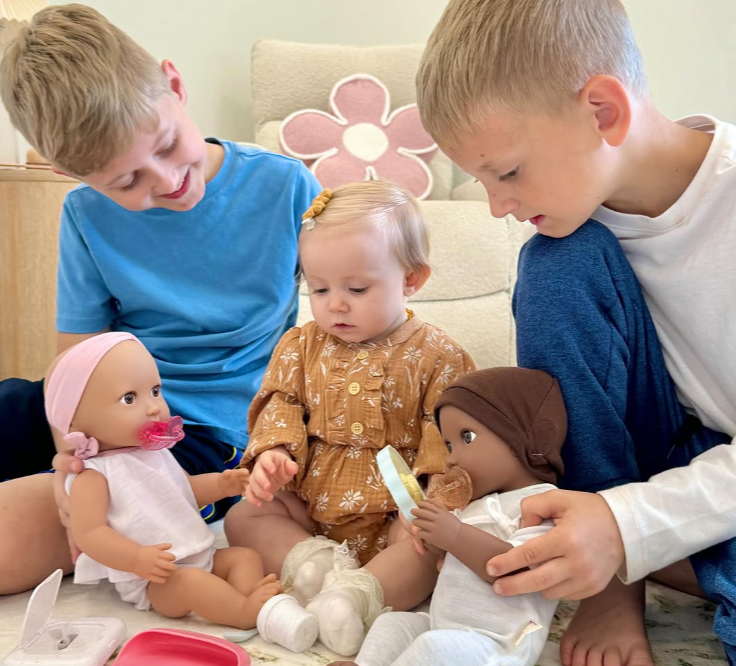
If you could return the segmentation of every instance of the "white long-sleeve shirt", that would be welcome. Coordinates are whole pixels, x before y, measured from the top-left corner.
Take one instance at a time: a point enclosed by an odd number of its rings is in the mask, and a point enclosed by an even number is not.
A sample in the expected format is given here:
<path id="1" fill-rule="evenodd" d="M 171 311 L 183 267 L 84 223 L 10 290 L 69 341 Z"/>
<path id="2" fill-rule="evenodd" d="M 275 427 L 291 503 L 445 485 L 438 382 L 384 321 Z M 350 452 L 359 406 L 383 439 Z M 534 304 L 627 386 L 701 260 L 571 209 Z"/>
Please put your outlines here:
<path id="1" fill-rule="evenodd" d="M 620 577 L 631 583 L 664 566 L 736 536 L 736 406 L 736 127 L 705 116 L 693 116 L 680 121 L 682 125 L 715 135 L 704 162 L 689 187 L 671 208 L 657 218 L 617 213 L 601 206 L 593 216 L 615 233 L 640 282 L 662 346 L 666 366 L 674 382 L 680 402 L 706 426 L 726 434 L 724 443 L 695 458 L 689 466 L 666 471 L 651 478 L 648 482 L 630 484 L 601 492 L 617 520 L 625 546 L 626 563 Z"/>

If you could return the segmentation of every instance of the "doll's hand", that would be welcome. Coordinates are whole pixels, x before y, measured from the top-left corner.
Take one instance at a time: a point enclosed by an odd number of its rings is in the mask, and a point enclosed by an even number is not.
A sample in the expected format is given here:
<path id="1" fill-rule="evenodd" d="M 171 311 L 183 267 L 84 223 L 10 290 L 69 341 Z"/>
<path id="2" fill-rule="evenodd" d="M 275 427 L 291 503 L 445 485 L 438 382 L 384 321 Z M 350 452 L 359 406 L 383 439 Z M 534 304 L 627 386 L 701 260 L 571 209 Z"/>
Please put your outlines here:
<path id="1" fill-rule="evenodd" d="M 456 516 L 448 511 L 442 502 L 437 498 L 426 500 L 419 503 L 418 508 L 411 510 L 415 518 L 412 525 L 418 529 L 416 536 L 420 538 L 428 544 L 447 551 L 456 538 L 462 524 Z"/>
<path id="2" fill-rule="evenodd" d="M 133 572 L 140 577 L 155 583 L 164 583 L 169 576 L 178 568 L 174 563 L 175 557 L 172 553 L 168 552 L 172 545 L 163 543 L 152 546 L 143 546 L 140 548 L 134 563 Z"/>
<path id="3" fill-rule="evenodd" d="M 276 450 L 269 450 L 259 455 L 255 464 L 245 496 L 247 501 L 256 506 L 261 506 L 262 501 L 272 502 L 275 493 L 281 490 L 294 476 L 299 468 L 296 462 L 291 459 L 287 453 Z"/>
<path id="4" fill-rule="evenodd" d="M 224 497 L 231 497 L 245 494 L 249 484 L 250 472 L 244 468 L 238 468 L 230 470 L 226 470 L 220 474 L 219 483 Z"/>
<path id="5" fill-rule="evenodd" d="M 625 553 L 623 543 L 616 520 L 606 501 L 599 494 L 554 490 L 526 498 L 521 502 L 522 527 L 536 526 L 546 519 L 553 519 L 555 525 L 550 531 L 490 560 L 487 567 L 488 575 L 501 576 L 526 567 L 536 567 L 494 582 L 494 592 L 504 596 L 541 591 L 547 599 L 583 599 L 603 590 L 625 561 Z"/>
<path id="6" fill-rule="evenodd" d="M 413 536 L 413 545 L 414 549 L 419 555 L 423 555 L 429 552 L 433 554 L 438 555 L 444 558 L 445 551 L 431 544 L 426 544 L 422 539 L 417 536 L 419 529 L 415 523 L 410 523 L 400 510 L 398 516 L 399 521 L 404 529 Z"/>
<path id="7" fill-rule="evenodd" d="M 52 463 L 55 472 L 53 476 L 53 486 L 55 499 L 59 512 L 59 516 L 62 524 L 66 529 L 67 538 L 73 563 L 76 563 L 81 551 L 77 546 L 73 539 L 70 526 L 69 507 L 69 496 L 65 488 L 66 479 L 68 474 L 76 473 L 80 473 L 84 470 L 83 462 L 69 451 L 65 451 L 56 454 Z"/>

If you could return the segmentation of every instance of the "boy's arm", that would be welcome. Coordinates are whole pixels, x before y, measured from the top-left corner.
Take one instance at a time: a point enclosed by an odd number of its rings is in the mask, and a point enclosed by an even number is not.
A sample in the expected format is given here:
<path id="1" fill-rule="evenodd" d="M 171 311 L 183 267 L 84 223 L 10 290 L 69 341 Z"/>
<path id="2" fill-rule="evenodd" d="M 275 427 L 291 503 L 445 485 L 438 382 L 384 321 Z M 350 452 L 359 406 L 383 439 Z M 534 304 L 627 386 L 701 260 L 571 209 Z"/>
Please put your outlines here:
<path id="1" fill-rule="evenodd" d="M 694 458 L 688 466 L 675 468 L 659 473 L 643 483 L 633 483 L 598 492 L 605 501 L 615 520 L 615 526 L 611 524 L 610 532 L 617 530 L 623 545 L 625 558 L 617 572 L 620 578 L 627 583 L 642 579 L 651 572 L 736 537 L 736 493 L 732 492 L 736 473 L 736 437 L 731 442 L 716 446 Z"/>
<path id="2" fill-rule="evenodd" d="M 74 190 L 66 196 L 63 207 L 59 232 L 59 253 L 57 275 L 57 309 L 56 313 L 57 347 L 58 353 L 83 340 L 108 330 L 116 315 L 115 301 L 101 272 L 102 258 L 93 256 L 90 246 L 84 234 L 84 223 L 89 221 L 90 212 L 86 207 L 79 191 Z"/>
<path id="3" fill-rule="evenodd" d="M 601 491 L 597 494 L 569 491 L 554 491 L 525 499 L 522 503 L 523 525 L 534 525 L 545 519 L 554 519 L 555 527 L 531 547 L 523 545 L 489 563 L 496 575 L 505 575 L 523 566 L 538 565 L 534 572 L 518 574 L 504 579 L 502 589 L 496 589 L 498 594 L 509 595 L 555 589 L 555 598 L 582 599 L 601 592 L 616 573 L 626 583 L 636 582 L 651 572 L 736 537 L 736 494 L 731 490 L 736 473 L 736 439 L 730 444 L 718 445 L 694 458 L 688 466 L 671 469 L 651 477 L 648 482 L 632 483 Z"/>
<path id="4" fill-rule="evenodd" d="M 108 497 L 109 489 L 105 477 L 97 471 L 86 469 L 73 480 L 70 492 L 70 515 L 71 531 L 76 542 L 84 553 L 94 560 L 105 566 L 121 571 L 132 572 L 141 577 L 156 582 L 162 582 L 176 567 L 173 563 L 174 556 L 166 551 L 172 544 L 159 544 L 155 546 L 144 546 L 117 533 L 107 525 Z"/>
<path id="5" fill-rule="evenodd" d="M 491 583 L 495 581 L 495 577 L 489 576 L 486 570 L 487 561 L 491 558 L 511 550 L 512 544 L 473 526 L 462 523 L 458 517 L 448 511 L 439 500 L 428 500 L 419 503 L 419 507 L 411 512 L 416 516 L 412 524 L 418 529 L 417 536 L 432 545 L 451 554 L 480 577 Z"/>

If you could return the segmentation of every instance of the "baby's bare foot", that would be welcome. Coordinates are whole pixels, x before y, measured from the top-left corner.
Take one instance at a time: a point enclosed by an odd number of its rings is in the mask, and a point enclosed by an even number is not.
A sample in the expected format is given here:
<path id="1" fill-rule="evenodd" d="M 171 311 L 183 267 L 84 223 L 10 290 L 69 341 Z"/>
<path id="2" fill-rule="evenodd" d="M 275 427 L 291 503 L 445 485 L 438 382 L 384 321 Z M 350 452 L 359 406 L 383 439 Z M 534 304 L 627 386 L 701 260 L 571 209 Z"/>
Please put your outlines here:
<path id="1" fill-rule="evenodd" d="M 626 586 L 615 577 L 604 591 L 581 602 L 560 644 L 560 660 L 564 666 L 610 666 L 653 666 L 654 662 L 646 633 L 644 622 L 644 582 Z"/>

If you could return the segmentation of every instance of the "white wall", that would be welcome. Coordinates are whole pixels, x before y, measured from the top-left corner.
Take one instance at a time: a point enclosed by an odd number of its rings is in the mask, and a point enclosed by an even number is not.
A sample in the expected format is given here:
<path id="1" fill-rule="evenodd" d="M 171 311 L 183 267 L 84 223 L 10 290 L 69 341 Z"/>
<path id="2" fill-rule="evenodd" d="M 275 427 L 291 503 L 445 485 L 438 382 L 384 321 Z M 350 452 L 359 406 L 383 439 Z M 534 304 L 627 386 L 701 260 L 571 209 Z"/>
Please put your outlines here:
<path id="1" fill-rule="evenodd" d="M 239 140 L 252 140 L 249 82 L 249 55 L 252 44 L 263 37 L 315 43 L 339 43 L 360 45 L 424 42 L 445 5 L 445 0 L 233 0 L 90 0 L 86 3 L 98 9 L 160 59 L 170 58 L 183 74 L 190 94 L 189 111 L 204 134 Z M 736 2 L 732 0 L 624 0 L 630 13 L 648 71 L 651 88 L 661 110 L 672 118 L 704 111 L 736 123 Z"/>
<path id="2" fill-rule="evenodd" d="M 696 113 L 705 113 L 736 123 L 736 2 L 732 0 L 623 0 L 631 19 L 644 60 L 652 93 L 661 111 L 670 117 L 674 118 Z"/>
<path id="3" fill-rule="evenodd" d="M 270 38 L 313 43 L 335 43 L 357 45 L 415 43 L 425 42 L 445 5 L 444 0 L 249 0 L 88 0 L 83 3 L 99 10 L 158 58 L 172 60 L 182 74 L 190 96 L 189 111 L 203 133 L 236 140 L 253 140 L 250 104 L 250 48 L 259 39 Z M 63 4 L 65 0 L 52 0 L 49 4 Z"/>

